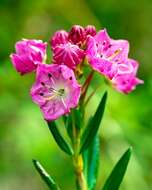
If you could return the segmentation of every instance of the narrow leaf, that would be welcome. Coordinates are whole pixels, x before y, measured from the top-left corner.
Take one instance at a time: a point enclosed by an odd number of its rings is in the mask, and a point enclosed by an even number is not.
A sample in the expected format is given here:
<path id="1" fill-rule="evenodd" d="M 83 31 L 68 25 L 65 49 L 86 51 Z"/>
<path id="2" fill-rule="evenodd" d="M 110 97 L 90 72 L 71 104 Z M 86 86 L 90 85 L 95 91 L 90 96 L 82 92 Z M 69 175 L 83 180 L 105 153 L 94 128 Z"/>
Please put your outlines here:
<path id="1" fill-rule="evenodd" d="M 105 92 L 97 109 L 95 113 L 95 114 L 92 119 L 89 123 L 84 132 L 81 139 L 81 144 L 80 153 L 84 151 L 86 149 L 87 149 L 90 144 L 93 140 L 96 135 L 100 125 L 103 115 L 105 107 L 105 105 L 107 97 L 107 92 Z"/>
<path id="2" fill-rule="evenodd" d="M 82 127 L 83 123 L 82 120 L 83 122 L 82 114 L 80 110 L 81 109 L 73 109 L 72 112 L 74 119 L 73 123 L 74 121 L 74 126 L 78 129 L 80 129 Z"/>
<path id="3" fill-rule="evenodd" d="M 94 139 L 94 140 L 87 150 L 86 151 L 85 150 L 83 154 L 84 164 L 84 172 L 86 177 L 89 190 L 93 190 L 96 184 L 98 173 L 99 166 L 100 152 L 100 141 L 98 136 L 97 135 Z"/>
<path id="4" fill-rule="evenodd" d="M 72 118 L 71 114 L 70 114 L 67 119 L 66 122 L 66 128 L 68 135 L 73 142 L 74 137 L 73 136 L 73 131 Z"/>
<path id="5" fill-rule="evenodd" d="M 42 166 L 37 160 L 33 160 L 33 163 L 36 169 L 45 183 L 47 184 L 50 190 L 60 190 L 58 186 L 51 177 L 45 170 Z"/>
<path id="6" fill-rule="evenodd" d="M 74 154 L 73 153 L 73 151 L 71 147 L 64 139 L 61 135 L 55 123 L 56 122 L 48 122 L 48 126 L 51 132 L 51 133 L 53 136 L 56 142 L 61 149 L 66 153 L 70 155 Z"/>
<path id="7" fill-rule="evenodd" d="M 129 148 L 122 156 L 115 166 L 110 175 L 106 181 L 104 186 L 102 190 L 118 190 L 121 183 L 125 174 L 130 158 L 131 154 L 131 148 Z"/>

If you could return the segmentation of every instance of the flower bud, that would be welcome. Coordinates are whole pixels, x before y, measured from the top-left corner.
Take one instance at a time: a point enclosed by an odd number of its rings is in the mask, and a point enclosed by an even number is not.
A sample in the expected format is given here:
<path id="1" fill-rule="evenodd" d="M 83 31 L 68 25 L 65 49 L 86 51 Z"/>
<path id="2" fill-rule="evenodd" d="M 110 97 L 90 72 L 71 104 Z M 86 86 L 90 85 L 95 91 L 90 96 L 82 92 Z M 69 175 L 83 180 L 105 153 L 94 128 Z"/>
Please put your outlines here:
<path id="1" fill-rule="evenodd" d="M 67 43 L 68 39 L 68 34 L 65 30 L 61 30 L 56 32 L 55 33 L 51 39 L 50 40 L 50 44 L 53 50 L 54 47 L 55 48 L 56 45 Z"/>
<path id="2" fill-rule="evenodd" d="M 71 29 L 70 33 L 69 31 L 69 36 L 68 37 L 69 41 L 75 44 L 80 45 L 83 43 L 86 38 L 85 30 L 82 26 L 76 25 L 74 25 Z"/>
<path id="3" fill-rule="evenodd" d="M 74 69 L 75 69 L 78 64 L 81 63 L 81 62 L 85 55 L 84 52 L 85 51 L 81 49 L 76 45 L 72 44 L 69 42 L 65 44 L 61 44 L 55 47 L 53 51 L 53 62 L 57 64 L 63 64 L 68 66 L 69 68 Z"/>
<path id="4" fill-rule="evenodd" d="M 87 25 L 85 28 L 86 35 L 88 35 L 95 36 L 96 34 L 96 30 L 95 26 L 91 25 Z"/>
<path id="5" fill-rule="evenodd" d="M 45 60 L 46 56 L 46 51 L 47 43 L 44 43 L 40 40 L 30 40 L 24 39 L 24 40 L 17 42 L 15 46 L 16 52 L 16 53 L 11 54 L 10 57 L 13 64 L 13 65 L 17 71 L 17 72 L 21 73 L 21 75 L 28 73 L 29 73 L 36 70 L 38 63 L 42 63 Z"/>

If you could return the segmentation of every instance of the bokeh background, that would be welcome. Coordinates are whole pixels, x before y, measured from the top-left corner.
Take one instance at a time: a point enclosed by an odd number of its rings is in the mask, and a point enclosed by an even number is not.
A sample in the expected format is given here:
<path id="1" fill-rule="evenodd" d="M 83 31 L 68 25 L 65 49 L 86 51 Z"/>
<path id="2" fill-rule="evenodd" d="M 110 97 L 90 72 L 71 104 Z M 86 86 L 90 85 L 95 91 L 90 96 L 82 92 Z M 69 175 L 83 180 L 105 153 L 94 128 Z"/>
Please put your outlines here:
<path id="1" fill-rule="evenodd" d="M 72 165 L 69 158 L 59 150 L 50 134 L 46 125 L 38 108 L 31 100 L 29 94 L 29 90 L 34 80 L 33 74 L 22 77 L 17 74 L 11 64 L 9 59 L 9 55 L 14 49 L 15 42 L 23 38 L 34 38 L 48 41 L 50 37 L 56 30 L 61 29 L 69 30 L 73 24 L 78 24 L 85 26 L 88 24 L 94 24 L 98 29 L 106 27 L 110 35 L 114 38 L 124 38 L 129 40 L 131 48 L 130 52 L 130 56 L 140 61 L 139 76 L 145 81 L 144 85 L 138 86 L 136 90 L 128 95 L 121 94 L 108 87 L 109 95 L 108 103 L 100 132 L 101 140 L 101 162 L 97 189 L 100 189 L 109 173 L 116 162 L 129 145 L 133 147 L 133 155 L 120 190 L 148 190 L 152 189 L 152 65 L 151 61 L 152 57 L 152 0 L 85 0 L 0 0 L 0 190 L 43 190 L 47 188 L 38 175 L 33 167 L 31 159 L 34 158 L 38 159 L 58 182 L 63 190 L 74 190 L 74 179 Z M 92 87 L 100 85 L 101 87 L 90 103 L 91 110 L 88 106 L 88 113 L 91 114 L 95 109 L 98 102 L 104 89 L 103 78 L 96 73 Z M 49 60 L 51 56 L 50 49 L 48 49 L 49 55 Z"/>

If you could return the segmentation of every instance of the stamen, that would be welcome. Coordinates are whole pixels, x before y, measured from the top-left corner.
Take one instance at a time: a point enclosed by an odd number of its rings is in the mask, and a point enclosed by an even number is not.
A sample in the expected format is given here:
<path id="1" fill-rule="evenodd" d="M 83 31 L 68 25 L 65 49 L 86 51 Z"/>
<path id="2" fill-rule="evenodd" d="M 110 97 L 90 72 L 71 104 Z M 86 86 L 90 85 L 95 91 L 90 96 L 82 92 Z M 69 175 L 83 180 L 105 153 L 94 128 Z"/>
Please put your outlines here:
<path id="1" fill-rule="evenodd" d="M 49 101 L 57 97 L 57 94 L 53 94 L 52 96 L 46 97 L 45 96 L 45 100 Z"/>
<path id="2" fill-rule="evenodd" d="M 67 108 L 67 107 L 63 98 L 61 98 L 61 102 L 62 100 L 63 105 L 65 108 L 66 110 Z"/>
<path id="3" fill-rule="evenodd" d="M 120 48 L 116 50 L 112 55 L 107 58 L 111 60 L 114 58 L 122 51 L 122 48 Z"/>
<path id="4" fill-rule="evenodd" d="M 72 80 L 72 76 L 68 78 L 70 79 L 68 80 Z"/>
<path id="5" fill-rule="evenodd" d="M 51 91 L 51 92 L 55 90 L 55 89 L 51 87 L 50 86 L 49 91 Z"/>
<path id="6" fill-rule="evenodd" d="M 54 87 L 55 85 L 55 81 L 54 83 L 53 77 L 51 73 L 48 73 L 48 76 L 51 81 L 53 84 Z"/>
<path id="7" fill-rule="evenodd" d="M 55 86 L 55 81 L 54 83 L 53 77 L 49 78 L 51 79 L 53 86 Z"/>

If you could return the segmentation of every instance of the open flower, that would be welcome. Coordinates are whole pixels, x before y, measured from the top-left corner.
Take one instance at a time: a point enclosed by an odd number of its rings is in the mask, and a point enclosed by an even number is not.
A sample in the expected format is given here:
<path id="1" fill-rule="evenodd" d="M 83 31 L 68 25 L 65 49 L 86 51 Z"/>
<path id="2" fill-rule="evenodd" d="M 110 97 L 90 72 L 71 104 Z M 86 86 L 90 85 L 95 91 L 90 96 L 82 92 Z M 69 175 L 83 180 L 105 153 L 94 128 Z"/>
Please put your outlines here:
<path id="1" fill-rule="evenodd" d="M 31 90 L 31 95 L 34 102 L 39 105 L 44 115 L 44 118 L 49 121 L 54 120 L 61 116 L 70 112 L 70 108 L 73 108 L 77 106 L 79 100 L 80 94 L 80 86 L 77 82 L 74 74 L 72 70 L 66 66 L 64 65 L 51 64 L 51 65 L 42 64 L 38 66 L 37 70 L 36 81 Z"/>
<path id="2" fill-rule="evenodd" d="M 143 84 L 143 81 L 132 75 L 127 74 L 125 75 L 120 75 L 113 78 L 112 81 L 114 88 L 119 91 L 123 93 L 127 94 L 135 89 L 138 84 Z"/>
<path id="3" fill-rule="evenodd" d="M 58 64 L 63 64 L 68 66 L 69 68 L 74 69 L 75 69 L 78 64 L 82 61 L 85 55 L 84 52 L 85 51 L 81 49 L 76 45 L 72 44 L 69 42 L 67 43 L 58 45 L 54 48 L 53 53 L 53 63 Z"/>
<path id="4" fill-rule="evenodd" d="M 136 85 L 139 84 L 143 83 L 143 81 L 137 78 L 136 75 L 138 67 L 138 63 L 134 60 L 128 58 L 129 49 L 129 45 L 128 41 L 124 40 L 115 40 L 111 39 L 107 33 L 105 29 L 100 31 L 93 37 L 89 36 L 87 43 L 87 49 L 86 54 L 89 62 L 93 69 L 104 75 L 104 76 L 110 80 L 114 88 L 119 91 L 124 93 L 128 93 L 135 89 Z"/>
<path id="5" fill-rule="evenodd" d="M 106 29 L 100 31 L 93 37 L 89 36 L 88 42 L 87 43 L 87 47 L 86 54 L 89 62 L 93 69 L 110 78 L 112 78 L 113 77 L 116 70 L 117 66 L 118 63 L 122 62 L 127 59 L 129 50 L 129 45 L 128 41 L 124 40 L 114 40 L 109 37 L 106 31 Z"/>
<path id="6" fill-rule="evenodd" d="M 68 32 L 65 31 L 65 30 L 61 30 L 56 32 L 55 33 L 51 39 L 50 38 L 50 43 L 53 50 L 56 46 L 57 45 L 64 44 L 68 42 Z"/>
<path id="7" fill-rule="evenodd" d="M 12 62 L 17 71 L 23 75 L 24 74 L 34 71 L 37 67 L 38 63 L 42 63 L 45 60 L 46 56 L 46 51 L 47 43 L 44 43 L 40 40 L 32 40 L 24 39 L 24 40 L 17 42 L 15 46 L 16 51 L 17 52 L 10 55 L 11 59 Z"/>
<path id="8" fill-rule="evenodd" d="M 125 63 L 121 64 L 118 64 L 117 71 L 115 75 L 111 81 L 112 84 L 115 89 L 119 91 L 127 94 L 128 93 L 135 89 L 135 87 L 139 84 L 143 84 L 143 81 L 137 78 L 136 76 L 139 64 L 135 60 L 131 59 L 127 59 Z"/>

